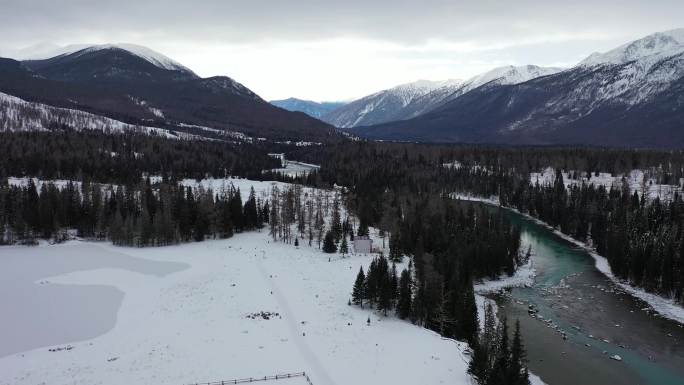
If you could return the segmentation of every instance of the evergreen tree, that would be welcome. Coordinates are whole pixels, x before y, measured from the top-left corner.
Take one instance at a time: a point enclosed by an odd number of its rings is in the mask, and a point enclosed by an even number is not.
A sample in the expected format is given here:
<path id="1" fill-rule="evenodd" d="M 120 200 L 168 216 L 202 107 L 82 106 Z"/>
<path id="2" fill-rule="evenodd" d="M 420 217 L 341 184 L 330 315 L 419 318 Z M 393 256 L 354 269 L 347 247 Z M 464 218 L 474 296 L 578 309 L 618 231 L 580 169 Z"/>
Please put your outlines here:
<path id="1" fill-rule="evenodd" d="M 408 270 L 404 269 L 401 274 L 399 281 L 399 287 L 398 300 L 396 309 L 398 317 L 402 319 L 405 319 L 409 317 L 411 310 L 412 294 L 411 279 L 410 274 Z"/>
<path id="2" fill-rule="evenodd" d="M 526 353 L 522 341 L 520 330 L 520 321 L 516 319 L 516 323 L 513 341 L 511 348 L 511 355 L 509 371 L 509 383 L 513 385 L 528 385 L 530 384 L 528 372 L 526 366 Z"/>
<path id="3" fill-rule="evenodd" d="M 343 235 L 341 244 L 340 245 L 339 252 L 343 255 L 344 255 L 348 254 L 349 250 L 348 251 L 348 246 L 346 238 L 347 237 Z"/>
<path id="4" fill-rule="evenodd" d="M 402 252 L 400 248 L 399 241 L 399 231 L 395 231 L 391 233 L 389 242 L 390 250 L 389 257 L 392 262 L 400 263 L 403 259 Z"/>
<path id="5" fill-rule="evenodd" d="M 259 220 L 257 209 L 256 195 L 253 187 L 251 187 L 249 197 L 247 201 L 244 205 L 243 215 L 244 221 L 244 227 L 251 230 L 257 228 L 261 224 Z"/>
<path id="6" fill-rule="evenodd" d="M 335 240 L 334 235 L 332 231 L 328 231 L 325 236 L 323 244 L 323 251 L 326 253 L 335 253 L 337 250 L 337 245 L 335 244 Z"/>
<path id="7" fill-rule="evenodd" d="M 504 317 L 501 321 L 500 330 L 499 328 L 498 335 L 499 338 L 496 357 L 490 374 L 488 376 L 487 385 L 494 385 L 507 384 L 509 380 L 510 368 L 511 363 L 510 360 L 510 355 L 507 319 Z"/>
<path id="8" fill-rule="evenodd" d="M 342 226 L 340 212 L 339 202 L 336 197 L 333 203 L 333 209 L 331 227 L 330 231 L 336 244 L 339 241 L 342 235 Z"/>
<path id="9" fill-rule="evenodd" d="M 363 301 L 365 294 L 365 287 L 366 279 L 362 266 L 360 269 L 353 287 L 352 298 L 352 303 L 361 306 L 363 309 Z"/>
<path id="10" fill-rule="evenodd" d="M 359 223 L 359 225 L 357 233 L 358 236 L 368 236 L 369 234 L 369 227 L 366 221 L 365 220 L 361 220 Z"/>

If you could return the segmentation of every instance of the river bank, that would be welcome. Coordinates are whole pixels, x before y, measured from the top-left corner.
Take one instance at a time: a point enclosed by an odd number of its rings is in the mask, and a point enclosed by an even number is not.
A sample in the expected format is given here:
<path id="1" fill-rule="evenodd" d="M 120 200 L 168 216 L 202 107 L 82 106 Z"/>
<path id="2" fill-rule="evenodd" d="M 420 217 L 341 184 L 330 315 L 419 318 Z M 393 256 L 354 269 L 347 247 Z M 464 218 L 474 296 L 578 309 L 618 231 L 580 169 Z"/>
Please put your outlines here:
<path id="1" fill-rule="evenodd" d="M 550 385 L 566 385 L 581 383 L 585 385 L 634 385 L 639 384 L 678 385 L 684 382 L 684 329 L 680 324 L 649 311 L 648 304 L 624 290 L 596 268 L 594 259 L 582 248 L 577 247 L 537 221 L 510 210 L 503 210 L 504 215 L 521 228 L 521 249 L 531 248 L 531 264 L 535 274 L 527 281 L 520 279 L 526 275 L 520 272 L 510 278 L 506 277 L 496 283 L 484 282 L 475 285 L 482 290 L 478 296 L 478 305 L 481 309 L 486 300 L 495 300 L 499 315 L 507 317 L 509 321 L 520 320 L 522 333 L 528 353 L 529 369 Z M 492 210 L 502 210 L 497 206 L 489 205 Z M 500 290 L 485 290 L 494 287 Z"/>
<path id="2" fill-rule="evenodd" d="M 455 199 L 474 202 L 478 202 L 499 207 L 516 213 L 537 224 L 546 228 L 559 237 L 582 249 L 590 255 L 594 260 L 596 269 L 602 273 L 617 285 L 634 296 L 642 300 L 648 304 L 654 312 L 664 317 L 684 325 L 684 307 L 677 304 L 672 300 L 646 291 L 638 287 L 632 285 L 620 279 L 613 274 L 607 259 L 597 253 L 591 245 L 573 238 L 565 234 L 546 223 L 526 213 L 523 213 L 514 208 L 502 206 L 497 197 L 486 198 L 462 194 L 452 194 L 451 197 Z"/>

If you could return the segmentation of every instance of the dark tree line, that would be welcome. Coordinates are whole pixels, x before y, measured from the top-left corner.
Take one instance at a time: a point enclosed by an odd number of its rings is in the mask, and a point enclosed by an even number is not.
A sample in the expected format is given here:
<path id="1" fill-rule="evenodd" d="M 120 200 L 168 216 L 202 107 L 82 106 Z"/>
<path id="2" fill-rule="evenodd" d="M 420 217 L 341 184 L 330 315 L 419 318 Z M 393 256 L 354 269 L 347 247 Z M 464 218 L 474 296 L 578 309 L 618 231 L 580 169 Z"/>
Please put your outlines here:
<path id="1" fill-rule="evenodd" d="M 677 185 L 684 174 L 684 151 L 670 151 L 591 148 L 485 147 L 374 143 L 354 142 L 320 148 L 304 160 L 322 163 L 320 178 L 328 182 L 350 187 L 347 205 L 359 216 L 360 221 L 378 227 L 389 236 L 390 243 L 405 242 L 390 218 L 398 214 L 388 215 L 387 203 L 392 201 L 404 216 L 412 204 L 406 202 L 431 201 L 457 191 L 483 196 L 497 196 L 504 206 L 510 206 L 537 217 L 579 240 L 590 242 L 609 262 L 616 275 L 650 291 L 684 302 L 684 235 L 681 196 L 675 195 L 671 201 L 649 200 L 630 192 L 626 186 L 614 188 L 577 185 L 566 190 L 559 180 L 548 186 L 538 186 L 530 182 L 530 172 L 537 172 L 548 167 L 574 171 L 583 175 L 600 172 L 626 173 L 633 169 L 646 170 L 656 183 Z M 426 215 L 421 214 L 425 223 L 431 220 Z"/>
<path id="2" fill-rule="evenodd" d="M 603 186 L 585 185 L 574 185 L 566 190 L 562 173 L 558 170 L 554 183 L 546 185 L 529 185 L 521 184 L 515 189 L 502 194 L 502 203 L 534 216 L 578 240 L 590 243 L 599 254 L 607 258 L 615 275 L 649 291 L 671 297 L 684 304 L 684 203 L 681 196 L 675 193 L 671 202 L 661 202 L 659 198 L 650 201 L 643 195 L 631 191 L 625 180 L 620 187 L 607 189 Z"/>
<path id="3" fill-rule="evenodd" d="M 260 228 L 269 218 L 268 203 L 259 201 L 252 190 L 244 206 L 238 189 L 230 188 L 226 191 L 216 192 L 192 189 L 173 184 L 152 185 L 148 182 L 136 185 L 105 188 L 98 184 L 84 182 L 79 185 L 71 182 L 60 188 L 51 183 L 43 183 L 39 190 L 31 179 L 25 187 L 11 186 L 6 183 L 0 183 L 0 243 L 32 242 L 37 238 L 65 239 L 67 229 L 74 229 L 79 236 L 96 239 L 109 239 L 116 245 L 150 246 L 166 245 L 191 241 L 201 241 L 209 237 L 220 238 L 231 237 L 234 233 Z"/>
<path id="4" fill-rule="evenodd" d="M 78 132 L 67 130 L 50 132 L 0 133 L 0 177 L 19 176 L 31 176 L 47 180 L 51 179 L 92 180 L 101 183 L 137 184 L 147 175 L 158 175 L 171 182 L 185 178 L 200 179 L 207 177 L 241 176 L 256 180 L 262 180 L 262 170 L 280 167 L 280 162 L 267 156 L 268 149 L 263 144 L 233 143 L 217 141 L 199 141 L 177 140 L 139 134 L 109 134 L 93 131 Z"/>
<path id="5" fill-rule="evenodd" d="M 372 262 L 366 275 L 360 270 L 352 292 L 352 302 L 357 305 L 367 305 L 384 313 L 393 309 L 400 318 L 408 318 L 413 322 L 440 333 L 444 336 L 473 342 L 477 340 L 477 312 L 473 289 L 473 280 L 486 277 L 497 278 L 502 274 L 512 274 L 521 262 L 519 229 L 511 225 L 501 214 L 488 211 L 485 207 L 461 204 L 448 199 L 437 199 L 433 201 L 416 202 L 403 208 L 388 206 L 391 230 L 389 259 L 381 256 Z M 398 274 L 394 264 L 402 261 L 403 254 L 411 256 L 409 267 Z M 366 280 L 361 284 L 361 275 Z"/>
<path id="6" fill-rule="evenodd" d="M 525 349 L 523 345 L 519 321 L 516 321 L 512 343 L 510 340 L 507 319 L 503 319 L 497 324 L 491 304 L 487 304 L 484 313 L 484 327 L 479 339 L 473 346 L 473 355 L 468 370 L 475 378 L 480 385 L 530 385 Z"/>

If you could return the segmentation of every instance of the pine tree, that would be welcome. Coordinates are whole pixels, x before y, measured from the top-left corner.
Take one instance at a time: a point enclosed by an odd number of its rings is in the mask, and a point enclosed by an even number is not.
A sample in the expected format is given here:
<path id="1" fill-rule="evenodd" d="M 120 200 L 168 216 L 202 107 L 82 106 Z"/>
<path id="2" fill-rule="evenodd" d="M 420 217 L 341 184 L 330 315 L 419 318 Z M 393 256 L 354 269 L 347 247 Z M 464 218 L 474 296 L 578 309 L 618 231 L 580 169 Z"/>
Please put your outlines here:
<path id="1" fill-rule="evenodd" d="M 369 266 L 363 291 L 364 295 L 364 299 L 366 299 L 371 306 L 376 302 L 378 290 L 377 286 L 378 264 L 377 259 L 374 259 Z"/>
<path id="2" fill-rule="evenodd" d="M 239 188 L 232 190 L 231 194 L 230 203 L 231 217 L 235 231 L 238 232 L 242 232 L 244 229 L 245 223 L 243 211 L 243 208 L 240 190 Z"/>
<path id="3" fill-rule="evenodd" d="M 348 254 L 349 250 L 348 251 L 348 246 L 346 238 L 347 237 L 343 235 L 341 244 L 339 250 L 339 252 L 343 255 L 344 255 Z"/>
<path id="4" fill-rule="evenodd" d="M 476 380 L 478 384 L 483 385 L 487 384 L 487 377 L 489 373 L 488 360 L 488 351 L 484 345 L 480 341 L 472 346 L 472 358 L 469 364 L 468 369 L 468 373 L 472 375 Z"/>
<path id="5" fill-rule="evenodd" d="M 382 311 L 385 316 L 387 315 L 387 311 L 391 308 L 391 283 L 389 278 L 386 274 L 381 277 L 379 282 L 378 295 L 377 310 Z"/>
<path id="6" fill-rule="evenodd" d="M 368 236 L 369 234 L 369 229 L 368 225 L 365 220 L 361 219 L 359 225 L 358 230 L 357 232 L 358 236 Z"/>
<path id="7" fill-rule="evenodd" d="M 389 280 L 390 284 L 391 302 L 395 304 L 396 298 L 397 300 L 399 280 L 396 267 L 396 265 L 393 261 L 392 266 L 390 273 Z"/>
<path id="8" fill-rule="evenodd" d="M 365 294 L 365 283 L 366 279 L 362 266 L 360 269 L 353 287 L 352 298 L 352 303 L 361 306 L 363 309 L 363 301 Z"/>
<path id="9" fill-rule="evenodd" d="M 529 385 L 529 377 L 526 365 L 526 353 L 522 341 L 520 330 L 520 324 L 519 320 L 516 320 L 516 325 L 511 350 L 511 354 L 508 379 L 509 377 L 511 385 Z"/>
<path id="10" fill-rule="evenodd" d="M 245 202 L 243 212 L 244 223 L 244 227 L 249 230 L 257 228 L 260 224 L 257 209 L 256 195 L 253 187 L 251 187 L 249 197 L 247 201 Z"/>
<path id="11" fill-rule="evenodd" d="M 412 295 L 411 280 L 410 274 L 408 270 L 404 269 L 401 274 L 399 281 L 398 298 L 396 309 L 397 314 L 399 318 L 404 319 L 408 318 L 410 314 L 411 310 Z"/>
<path id="12" fill-rule="evenodd" d="M 323 251 L 326 253 L 334 253 L 337 251 L 337 247 L 335 243 L 334 235 L 331 231 L 327 231 L 323 243 Z"/>
<path id="13" fill-rule="evenodd" d="M 508 327 L 506 318 L 504 317 L 501 323 L 498 335 L 499 338 L 496 357 L 492 370 L 488 378 L 488 384 L 491 385 L 507 384 L 509 379 L 508 377 L 510 372 L 510 353 L 508 335 Z"/>
<path id="14" fill-rule="evenodd" d="M 339 202 L 336 197 L 333 203 L 333 212 L 331 226 L 331 232 L 333 235 L 334 242 L 338 242 L 342 234 L 342 226 L 340 213 Z"/>
<path id="15" fill-rule="evenodd" d="M 392 262 L 400 263 L 403 259 L 402 253 L 400 249 L 399 242 L 399 231 L 393 231 L 390 236 L 389 245 L 390 249 L 389 258 Z"/>
<path id="16" fill-rule="evenodd" d="M 477 312 L 477 307 L 472 284 L 469 280 L 460 292 L 462 299 L 462 308 L 460 313 L 461 315 L 458 323 L 459 327 L 460 333 L 457 337 L 461 338 L 473 344 L 477 339 L 479 324 Z"/>

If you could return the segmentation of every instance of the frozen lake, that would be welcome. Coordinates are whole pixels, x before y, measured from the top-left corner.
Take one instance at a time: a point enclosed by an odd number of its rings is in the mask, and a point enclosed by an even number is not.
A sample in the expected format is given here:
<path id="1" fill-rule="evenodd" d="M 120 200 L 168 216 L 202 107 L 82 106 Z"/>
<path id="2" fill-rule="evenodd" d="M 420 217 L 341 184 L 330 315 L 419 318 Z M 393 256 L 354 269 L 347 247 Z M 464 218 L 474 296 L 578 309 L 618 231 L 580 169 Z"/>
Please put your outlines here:
<path id="1" fill-rule="evenodd" d="M 185 269 L 189 266 L 181 263 L 154 261 L 130 256 L 96 243 L 69 242 L 63 245 L 30 247 L 20 246 L 0 247 L 0 306 L 3 310 L 3 326 L 0 330 L 0 357 L 41 347 L 57 345 L 90 339 L 109 331 L 114 327 L 124 294 L 118 287 L 103 284 L 61 284 L 58 279 L 49 278 L 75 272 L 103 269 L 113 269 L 153 277 L 162 277 Z"/>

